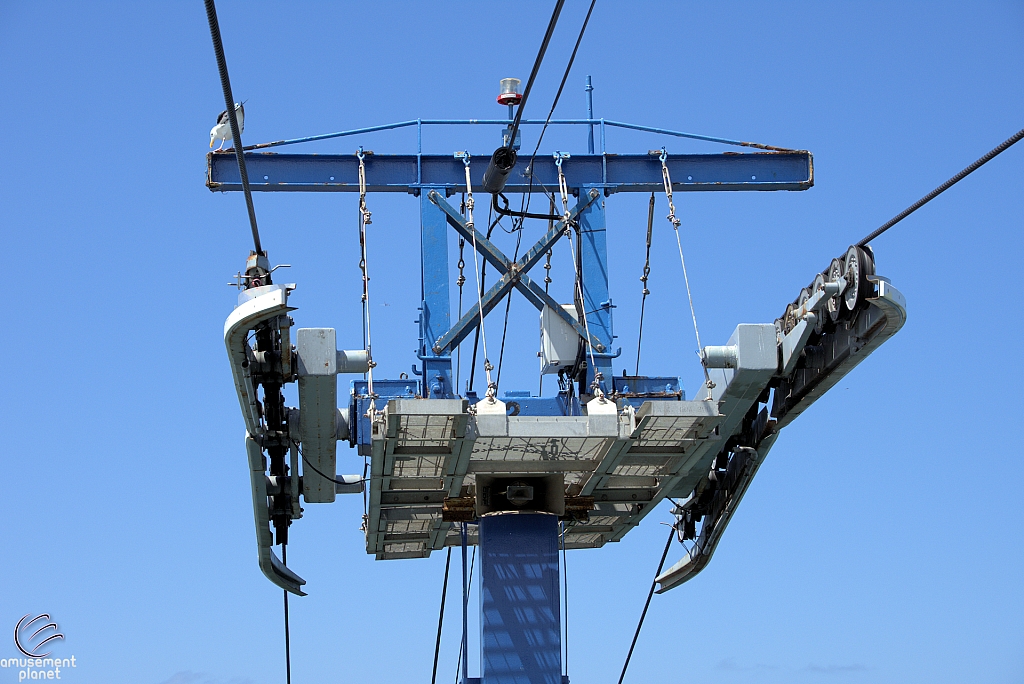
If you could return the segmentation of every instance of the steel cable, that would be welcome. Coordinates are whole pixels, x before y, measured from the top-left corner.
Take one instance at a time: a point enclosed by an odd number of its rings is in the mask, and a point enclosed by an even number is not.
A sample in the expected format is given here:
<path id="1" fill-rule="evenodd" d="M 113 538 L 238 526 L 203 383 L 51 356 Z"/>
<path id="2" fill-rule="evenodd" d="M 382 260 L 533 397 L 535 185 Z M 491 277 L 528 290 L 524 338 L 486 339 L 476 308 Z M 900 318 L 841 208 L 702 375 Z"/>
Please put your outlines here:
<path id="1" fill-rule="evenodd" d="M 467 188 L 466 197 L 466 227 L 471 232 L 474 262 L 474 272 L 477 277 L 477 285 L 479 324 L 480 339 L 484 358 L 484 367 L 487 384 L 487 395 L 492 398 L 496 398 L 496 384 L 492 382 L 491 371 L 493 367 L 489 360 L 486 342 L 485 317 L 482 300 L 483 288 L 483 281 L 480 277 L 479 250 L 476 237 L 478 232 L 475 228 L 473 215 L 474 203 L 470 171 L 470 160 L 468 153 L 464 158 L 465 179 Z"/>
<path id="2" fill-rule="evenodd" d="M 288 591 L 284 589 L 284 617 L 285 639 L 286 671 L 286 683 L 291 684 L 290 651 L 289 603 L 288 596 Z M 282 562 L 287 568 L 287 544 L 282 544 Z"/>
<path id="3" fill-rule="evenodd" d="M 480 336 L 480 331 L 478 327 L 474 332 L 474 341 L 469 380 L 467 390 L 472 392 L 474 381 L 478 347 Z M 482 297 L 486 280 L 486 272 L 487 262 L 486 259 L 480 268 L 479 283 L 479 297 Z M 493 212 L 488 216 L 489 226 L 485 237 L 490 240 L 493 230 L 501 219 L 501 215 L 492 222 L 491 219 Z"/>
<path id="4" fill-rule="evenodd" d="M 863 247 L 946 190 L 1019 141 L 1024 137 L 1024 129 L 1022 129 L 996 147 L 912 205 L 892 219 L 874 231 L 857 243 L 858 247 Z"/>
<path id="5" fill-rule="evenodd" d="M 675 528 L 671 526 L 668 538 L 649 592 L 639 621 L 623 666 L 620 676 L 618 680 L 618 684 L 622 684 L 643 624 L 657 584 L 657 578 L 661 573 L 675 532 Z"/>
<path id="6" fill-rule="evenodd" d="M 639 376 L 639 370 L 646 299 L 650 292 L 647 286 L 650 270 L 650 255 L 652 240 L 653 225 L 655 202 L 655 195 L 652 191 L 649 204 L 648 223 L 646 241 L 646 258 L 642 276 L 640 279 L 643 285 L 638 334 L 638 342 L 635 375 Z"/>
<path id="7" fill-rule="evenodd" d="M 547 128 L 550 122 L 565 85 L 570 72 L 596 2 L 596 0 L 592 0 L 571 55 L 550 109 L 540 133 L 529 164 L 527 168 L 532 170 L 534 160 Z M 531 187 L 532 185 L 532 172 L 531 173 Z"/>
<path id="8" fill-rule="evenodd" d="M 367 235 L 366 226 L 372 224 L 371 212 L 367 208 L 365 200 L 367 192 L 367 187 L 365 175 L 365 154 L 361 146 L 356 153 L 358 161 L 359 201 L 359 239 L 361 251 L 361 257 L 359 265 L 361 271 L 363 288 L 362 295 L 363 331 L 364 346 L 368 357 L 366 378 L 367 382 L 367 390 L 370 400 L 368 415 L 372 421 L 376 412 L 376 397 L 373 387 L 373 370 L 376 365 L 372 352 L 371 321 L 371 308 L 368 283 L 370 279 L 368 275 L 367 242 Z"/>
<path id="9" fill-rule="evenodd" d="M 248 176 L 242 147 L 241 132 L 238 125 L 218 20 L 214 0 L 205 0 L 205 6 L 228 116 L 233 140 L 233 146 L 238 165 L 250 223 L 256 254 L 264 254 L 261 244 Z M 271 279 L 269 272 L 266 277 L 266 283 L 270 284 Z"/>
<path id="10" fill-rule="evenodd" d="M 500 379 L 503 362 L 503 358 L 507 333 L 507 329 L 512 298 L 511 290 L 506 296 L 506 308 L 504 314 L 503 330 L 496 377 L 494 382 L 500 386 Z M 520 223 L 520 229 L 516 231 L 517 239 L 512 262 L 517 263 L 519 250 L 521 246 L 522 228 Z"/>
<path id="11" fill-rule="evenodd" d="M 524 197 L 524 206 L 519 214 L 520 218 L 546 218 L 550 221 L 559 218 L 552 212 L 547 216 L 528 213 L 529 204 L 534 180 L 533 164 L 547 128 L 550 122 L 567 80 L 596 2 L 596 0 L 592 0 L 559 86 L 541 131 L 527 167 L 527 172 L 529 176 L 529 185 Z M 506 215 L 515 215 L 511 212 L 503 211 L 497 207 L 497 194 L 493 199 L 494 208 L 500 213 Z M 551 198 L 554 204 L 554 197 L 552 193 Z"/>
<path id="12" fill-rule="evenodd" d="M 663 184 L 669 208 L 669 213 L 666 217 L 674 229 L 684 278 L 684 282 L 692 318 L 697 346 L 697 353 L 700 359 L 705 378 L 705 382 L 708 392 L 707 400 L 711 401 L 713 397 L 711 391 L 715 386 L 709 374 L 700 337 L 691 290 L 688 279 L 688 275 L 679 232 L 680 221 L 675 214 L 675 207 L 673 198 L 672 183 L 669 170 L 667 166 L 667 150 L 663 147 L 659 158 L 661 163 Z"/>
<path id="13" fill-rule="evenodd" d="M 435 647 L 431 684 L 436 684 L 436 679 L 439 655 L 446 598 L 447 587 L 448 583 L 451 557 L 451 547 L 448 547 L 446 561 L 441 600 L 437 633 Z"/>
<path id="14" fill-rule="evenodd" d="M 565 0 L 557 0 L 555 7 L 532 70 L 523 93 L 523 97 L 518 107 L 508 141 L 507 149 L 512 150 L 520 123 L 522 114 L 547 48 L 558 20 L 561 11 Z"/>

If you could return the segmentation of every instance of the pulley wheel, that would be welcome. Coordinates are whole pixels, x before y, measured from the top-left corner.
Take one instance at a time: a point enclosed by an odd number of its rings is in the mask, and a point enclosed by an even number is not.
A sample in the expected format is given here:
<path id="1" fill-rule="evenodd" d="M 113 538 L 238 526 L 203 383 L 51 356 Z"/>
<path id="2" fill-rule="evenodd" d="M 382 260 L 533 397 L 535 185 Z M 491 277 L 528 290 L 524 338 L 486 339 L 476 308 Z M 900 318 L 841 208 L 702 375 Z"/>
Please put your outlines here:
<path id="1" fill-rule="evenodd" d="M 835 282 L 843 275 L 845 268 L 843 260 L 836 258 L 831 263 L 827 272 L 828 276 L 827 278 L 829 282 Z M 829 298 L 827 305 L 828 314 L 832 322 L 837 322 L 841 312 L 840 295 L 837 294 Z"/>
<path id="2" fill-rule="evenodd" d="M 810 297 L 811 291 L 807 288 L 802 288 L 796 302 L 795 308 L 801 307 L 807 302 Z M 794 325 L 798 321 L 794 320 Z"/>
<path id="3" fill-rule="evenodd" d="M 825 311 L 819 309 L 816 313 L 815 333 L 820 335 L 824 330 L 826 315 Z M 822 273 L 817 274 L 811 287 L 812 294 L 816 294 L 822 290 L 826 279 Z"/>
<path id="4" fill-rule="evenodd" d="M 873 250 L 870 245 L 866 245 L 860 248 L 860 249 L 865 259 L 865 274 L 871 276 L 875 275 L 875 267 Z"/>
<path id="5" fill-rule="evenodd" d="M 856 246 L 850 246 L 845 258 L 845 270 L 848 283 L 847 288 L 843 294 L 843 298 L 846 310 L 855 311 L 858 305 L 865 297 L 868 283 L 866 277 L 867 257 L 861 249 Z"/>
<path id="6" fill-rule="evenodd" d="M 783 318 L 784 324 L 783 330 L 785 334 L 787 334 L 792 331 L 796 323 L 795 314 L 794 316 L 795 305 L 791 303 L 788 304 Z"/>

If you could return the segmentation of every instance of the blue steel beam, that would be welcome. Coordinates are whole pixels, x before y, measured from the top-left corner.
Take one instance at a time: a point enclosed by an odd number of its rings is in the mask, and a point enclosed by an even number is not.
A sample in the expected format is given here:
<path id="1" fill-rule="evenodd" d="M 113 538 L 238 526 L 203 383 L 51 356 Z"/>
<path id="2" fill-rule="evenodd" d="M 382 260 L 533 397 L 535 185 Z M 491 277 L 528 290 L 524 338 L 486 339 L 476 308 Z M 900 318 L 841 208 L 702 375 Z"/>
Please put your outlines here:
<path id="1" fill-rule="evenodd" d="M 518 288 L 532 304 L 541 311 L 548 306 L 599 352 L 603 352 L 606 347 L 597 337 L 588 335 L 584 326 L 566 313 L 556 301 L 526 275 L 527 271 L 539 262 L 550 247 L 561 238 L 565 230 L 564 221 L 559 221 L 518 261 L 513 264 L 501 251 L 474 227 L 470 227 L 461 215 L 435 191 L 431 190 L 427 197 L 434 204 L 447 216 L 448 223 L 471 243 L 476 242 L 477 250 L 503 275 L 481 298 L 484 317 L 514 288 Z M 479 323 L 480 307 L 479 303 L 473 305 L 453 327 L 436 341 L 433 347 L 434 353 L 441 354 L 458 345 Z M 576 205 L 570 212 L 570 221 L 596 201 L 596 196 L 587 198 Z"/>
<path id="2" fill-rule="evenodd" d="M 583 305 L 589 331 L 603 343 L 610 350 L 614 337 L 612 323 L 612 304 L 609 292 L 608 256 L 607 249 L 604 198 L 590 204 L 579 214 L 579 243 Z M 612 359 L 607 355 L 596 356 L 588 366 L 586 386 L 589 387 L 597 372 L 601 373 L 605 381 L 602 391 L 611 391 Z M 584 188 L 580 197 L 600 198 L 600 192 L 595 188 Z"/>
<path id="3" fill-rule="evenodd" d="M 447 222 L 464 238 L 471 244 L 475 242 L 477 250 L 489 263 L 499 269 L 501 273 L 507 272 L 513 264 L 488 238 L 473 227 L 470 227 L 460 213 L 446 201 L 440 193 L 432 190 L 427 197 L 446 217 Z"/>
<path id="4" fill-rule="evenodd" d="M 675 192 L 695 191 L 805 190 L 813 186 L 813 163 L 809 151 L 670 155 L 667 160 Z M 249 152 L 245 154 L 251 190 L 265 192 L 358 192 L 358 161 L 355 155 L 284 154 Z M 417 192 L 424 187 L 443 188 L 448 194 L 465 191 L 463 161 L 451 155 L 366 155 L 367 190 L 371 192 Z M 585 186 L 601 188 L 606 195 L 618 192 L 663 192 L 661 165 L 657 155 L 595 155 L 576 155 L 562 163 L 568 186 L 575 189 Z M 558 187 L 558 176 L 553 157 L 546 155 L 534 159 L 534 183 L 525 173 L 530 158 L 523 154 L 512 171 L 504 192 L 515 193 L 538 190 L 538 186 Z M 241 191 L 238 167 L 233 154 L 209 153 L 207 186 L 213 191 Z M 471 166 L 471 177 L 474 185 L 481 182 L 486 163 Z"/>
<path id="5" fill-rule="evenodd" d="M 559 573 L 559 523 L 555 515 L 529 513 L 485 516 L 479 520 L 481 639 L 481 684 L 556 684 L 567 680 L 562 675 Z"/>
<path id="6" fill-rule="evenodd" d="M 450 328 L 448 233 L 445 216 L 434 203 L 428 201 L 426 195 L 420 196 L 421 219 L 421 240 L 422 270 L 421 274 L 422 296 L 419 320 L 421 341 L 418 355 L 421 360 L 424 385 L 424 396 L 431 398 L 453 398 L 457 391 L 452 382 L 452 361 L 450 355 L 443 355 L 432 350 L 436 339 Z"/>

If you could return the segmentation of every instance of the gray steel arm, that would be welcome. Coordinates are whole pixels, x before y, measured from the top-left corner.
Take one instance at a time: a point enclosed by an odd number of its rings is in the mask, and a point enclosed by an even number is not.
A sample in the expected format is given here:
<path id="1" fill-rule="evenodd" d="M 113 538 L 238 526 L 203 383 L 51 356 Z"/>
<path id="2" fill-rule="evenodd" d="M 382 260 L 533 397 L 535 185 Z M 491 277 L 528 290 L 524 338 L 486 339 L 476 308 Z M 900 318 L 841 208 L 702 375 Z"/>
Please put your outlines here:
<path id="1" fill-rule="evenodd" d="M 903 295 L 884 279 L 872 277 L 878 289 L 876 296 L 867 300 L 869 305 L 848 328 L 839 330 L 822 349 L 811 353 L 822 357 L 813 359 L 807 368 L 787 373 L 780 389 L 787 394 L 775 409 L 777 420 L 768 421 L 766 408 L 762 410 L 753 429 L 756 441 L 755 447 L 736 447 L 732 449 L 740 458 L 734 457 L 726 474 L 726 481 L 707 515 L 696 543 L 684 557 L 657 578 L 659 594 L 686 582 L 702 571 L 710 561 L 720 539 L 762 462 L 778 437 L 779 431 L 848 373 L 874 350 L 901 329 L 906 320 L 906 305 Z"/>
<path id="2" fill-rule="evenodd" d="M 266 465 L 262 450 L 250 434 L 246 434 L 245 442 L 249 466 L 258 552 L 259 565 L 262 572 L 270 581 L 289 592 L 299 595 L 305 595 L 301 588 L 306 582 L 290 570 L 277 558 L 272 549 L 273 544 L 266 487 Z"/>
<path id="3" fill-rule="evenodd" d="M 261 323 L 294 309 L 287 306 L 287 285 L 271 285 L 260 288 L 253 288 L 245 293 L 255 293 L 260 290 L 264 291 L 240 303 L 231 313 L 225 322 L 224 339 L 235 387 L 247 432 L 252 435 L 260 435 L 262 431 L 256 409 L 257 403 L 256 394 L 251 375 L 250 350 L 247 340 L 249 332 Z"/>

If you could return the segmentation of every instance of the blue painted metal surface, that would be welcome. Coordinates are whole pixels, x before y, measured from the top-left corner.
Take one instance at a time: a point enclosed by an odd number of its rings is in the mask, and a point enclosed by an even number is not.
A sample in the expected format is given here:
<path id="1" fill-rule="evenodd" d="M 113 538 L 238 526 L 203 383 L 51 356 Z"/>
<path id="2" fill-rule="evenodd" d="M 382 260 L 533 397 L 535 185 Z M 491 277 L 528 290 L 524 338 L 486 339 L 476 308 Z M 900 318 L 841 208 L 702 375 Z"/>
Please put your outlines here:
<path id="1" fill-rule="evenodd" d="M 667 161 L 675 192 L 694 191 L 804 190 L 813 186 L 812 157 L 807 151 L 785 152 L 669 155 Z M 354 154 L 337 155 L 282 154 L 250 152 L 245 155 L 251 190 L 259 192 L 358 192 L 358 160 Z M 450 155 L 412 155 L 367 155 L 366 160 L 367 189 L 371 192 L 418 192 L 425 187 L 441 187 L 449 194 L 465 190 L 463 162 Z M 595 155 L 574 155 L 564 169 L 568 186 L 574 190 L 586 186 L 599 187 L 606 195 L 618 192 L 663 192 L 660 161 L 656 155 Z M 548 187 L 559 187 L 555 161 L 547 155 L 535 159 L 535 184 L 531 187 L 525 172 L 530 159 L 523 154 L 511 172 L 504 193 L 536 191 L 538 182 Z M 237 162 L 232 154 L 209 153 L 207 187 L 215 191 L 241 191 Z M 486 164 L 476 164 L 470 171 L 474 185 L 481 182 Z"/>
<path id="2" fill-rule="evenodd" d="M 546 397 L 532 396 L 529 390 L 518 390 L 503 392 L 503 400 L 509 409 L 510 415 L 537 416 L 558 416 L 581 415 L 578 398 L 574 396 L 569 400 L 566 392 L 560 392 L 556 395 Z"/>
<path id="3" fill-rule="evenodd" d="M 420 327 L 420 346 L 418 356 L 421 360 L 425 394 L 430 398 L 453 398 L 457 392 L 452 383 L 452 361 L 450 355 L 433 351 L 433 347 L 438 338 L 451 327 L 449 293 L 448 231 L 445 213 L 423 193 L 420 198 L 421 223 L 422 299 L 419 319 Z"/>
<path id="4" fill-rule="evenodd" d="M 505 514 L 484 517 L 479 520 L 481 621 L 481 684 L 561 684 L 561 661 L 558 521 L 556 516 L 543 514 Z"/>
<path id="5" fill-rule="evenodd" d="M 467 563 L 468 555 L 468 525 L 464 521 L 460 526 L 461 555 L 462 567 L 462 621 L 463 625 L 461 655 L 461 670 L 462 680 L 465 684 L 469 683 L 468 670 L 468 616 L 469 594 L 469 583 L 470 577 Z"/>
<path id="6" fill-rule="evenodd" d="M 613 395 L 638 409 L 646 401 L 676 401 L 685 400 L 685 393 L 678 377 L 640 376 L 613 376 L 611 384 Z"/>
<path id="7" fill-rule="evenodd" d="M 602 391 L 609 391 L 612 372 L 612 357 L 600 352 L 611 349 L 614 337 L 612 323 L 612 303 L 609 292 L 609 283 L 604 199 L 597 188 L 583 187 L 581 197 L 596 196 L 596 200 L 585 208 L 579 215 L 579 252 L 584 310 L 590 334 L 601 342 L 601 347 L 596 347 L 592 364 L 588 358 L 587 385 L 588 389 L 598 370 L 604 377 Z M 568 168 L 570 164 L 563 165 Z"/>
<path id="8" fill-rule="evenodd" d="M 584 340 L 588 337 L 585 328 L 565 312 L 558 303 L 525 273 L 539 263 L 553 244 L 563 237 L 564 221 L 556 222 L 545 234 L 524 256 L 514 263 L 481 233 L 467 224 L 460 214 L 435 191 L 430 191 L 427 198 L 445 213 L 448 222 L 466 239 L 471 247 L 475 241 L 477 251 L 498 270 L 502 277 L 482 296 L 480 302 L 473 304 L 457 323 L 434 343 L 433 350 L 439 354 L 454 348 L 479 325 L 481 308 L 485 316 L 515 287 L 539 310 L 549 307 L 579 334 Z M 570 212 L 570 221 L 588 206 L 596 203 L 594 197 L 587 197 Z M 597 337 L 592 337 L 591 342 L 599 353 L 605 351 L 605 346 Z"/>
<path id="9" fill-rule="evenodd" d="M 368 383 L 364 380 L 352 380 L 350 387 L 349 422 L 350 428 L 350 443 L 358 447 L 360 455 L 368 455 L 371 443 L 371 425 L 367 414 L 371 399 L 368 394 Z M 413 398 L 420 395 L 419 381 L 415 379 L 390 380 L 384 379 L 374 379 L 374 392 L 377 398 L 373 400 L 376 410 L 383 410 L 391 398 Z"/>

